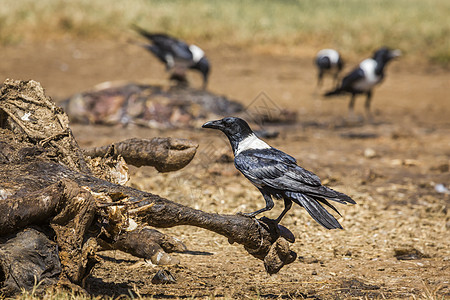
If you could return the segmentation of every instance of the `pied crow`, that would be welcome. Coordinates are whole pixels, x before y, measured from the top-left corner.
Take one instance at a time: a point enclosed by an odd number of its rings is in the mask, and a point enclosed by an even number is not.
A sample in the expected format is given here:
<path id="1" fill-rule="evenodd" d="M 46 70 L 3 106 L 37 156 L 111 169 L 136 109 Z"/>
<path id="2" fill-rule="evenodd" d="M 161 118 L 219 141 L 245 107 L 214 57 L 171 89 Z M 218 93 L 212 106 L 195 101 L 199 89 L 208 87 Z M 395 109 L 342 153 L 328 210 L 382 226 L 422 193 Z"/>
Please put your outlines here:
<path id="1" fill-rule="evenodd" d="M 356 204 L 349 196 L 322 185 L 318 176 L 311 172 L 297 165 L 296 158 L 270 146 L 256 136 L 244 119 L 232 117 L 222 119 L 205 123 L 202 127 L 221 130 L 229 139 L 234 155 L 235 167 L 254 185 L 259 189 L 265 199 L 266 207 L 245 215 L 253 217 L 260 213 L 272 209 L 274 205 L 272 198 L 284 200 L 285 208 L 275 221 L 279 223 L 294 202 L 305 208 L 312 218 L 327 229 L 342 229 L 342 227 L 332 214 L 327 211 L 321 204 L 325 204 L 339 214 L 336 208 L 325 199 L 332 200 L 344 204 L 349 203 Z"/>
<path id="2" fill-rule="evenodd" d="M 371 119 L 370 107 L 372 94 L 372 89 L 384 79 L 384 69 L 388 62 L 401 55 L 401 50 L 393 50 L 386 47 L 383 47 L 374 52 L 373 57 L 362 61 L 357 68 L 356 68 L 343 78 L 341 84 L 334 90 L 326 93 L 324 96 L 328 97 L 341 94 L 342 93 L 351 93 L 351 98 L 349 104 L 349 112 L 352 116 L 353 113 L 356 94 L 366 94 L 367 98 L 366 97 L 365 108 L 367 117 Z"/>
<path id="3" fill-rule="evenodd" d="M 317 86 L 319 87 L 322 85 L 323 77 L 326 73 L 333 73 L 334 82 L 333 80 L 334 85 L 336 85 L 338 81 L 338 77 L 343 67 L 344 63 L 340 55 L 337 50 L 331 49 L 321 49 L 317 54 L 315 59 L 315 63 L 318 69 L 318 79 Z"/>
<path id="4" fill-rule="evenodd" d="M 189 45 L 183 41 L 180 40 L 163 33 L 151 33 L 135 25 L 134 29 L 141 35 L 150 41 L 151 44 L 140 45 L 148 50 L 157 57 L 160 61 L 164 63 L 168 71 L 172 71 L 172 78 L 182 81 L 186 81 L 184 70 L 191 69 L 199 71 L 203 77 L 203 88 L 205 89 L 207 85 L 210 69 L 210 64 L 202 49 L 195 45 Z M 178 75 L 174 73 L 178 71 Z"/>

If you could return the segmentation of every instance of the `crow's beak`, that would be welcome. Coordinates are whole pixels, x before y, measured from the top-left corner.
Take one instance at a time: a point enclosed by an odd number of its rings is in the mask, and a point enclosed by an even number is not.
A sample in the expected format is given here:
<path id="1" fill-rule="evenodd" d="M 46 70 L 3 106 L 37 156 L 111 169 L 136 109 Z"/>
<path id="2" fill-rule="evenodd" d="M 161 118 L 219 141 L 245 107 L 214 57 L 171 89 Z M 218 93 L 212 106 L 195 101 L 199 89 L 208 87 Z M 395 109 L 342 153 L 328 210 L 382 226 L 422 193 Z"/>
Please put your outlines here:
<path id="1" fill-rule="evenodd" d="M 203 127 L 201 128 L 207 128 L 218 129 L 220 130 L 224 128 L 223 123 L 222 125 L 222 120 L 214 120 L 216 121 L 211 121 L 207 122 L 201 126 Z"/>
<path id="2" fill-rule="evenodd" d="M 401 50 L 397 49 L 396 50 L 392 50 L 390 53 L 390 57 L 393 58 L 395 58 L 401 56 L 402 54 Z"/>

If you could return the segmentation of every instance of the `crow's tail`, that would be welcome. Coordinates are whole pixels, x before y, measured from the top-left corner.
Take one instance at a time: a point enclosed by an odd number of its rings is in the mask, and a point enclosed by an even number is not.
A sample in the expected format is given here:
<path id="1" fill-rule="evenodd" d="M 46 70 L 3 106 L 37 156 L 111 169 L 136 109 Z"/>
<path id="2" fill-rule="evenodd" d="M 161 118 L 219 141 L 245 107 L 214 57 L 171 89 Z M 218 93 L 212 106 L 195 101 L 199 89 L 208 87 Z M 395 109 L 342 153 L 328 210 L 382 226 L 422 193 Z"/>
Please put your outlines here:
<path id="1" fill-rule="evenodd" d="M 342 93 L 343 91 L 339 88 L 334 89 L 336 90 L 330 91 L 324 94 L 325 97 L 328 97 L 338 95 Z"/>
<path id="2" fill-rule="evenodd" d="M 132 29 L 134 30 L 142 36 L 148 39 L 149 40 L 153 40 L 155 34 L 148 31 L 142 28 L 135 24 L 131 24 Z"/>
<path id="3" fill-rule="evenodd" d="M 291 192 L 288 196 L 290 198 L 296 203 L 305 208 L 306 210 L 312 218 L 324 227 L 328 229 L 344 229 L 339 223 L 334 216 L 329 213 L 319 202 L 321 202 L 331 208 L 339 214 L 336 208 L 332 205 L 325 199 L 320 197 L 314 197 L 298 193 Z"/>
<path id="4" fill-rule="evenodd" d="M 134 23 L 130 25 L 132 29 L 139 33 L 143 35 L 148 34 L 150 33 L 144 29 L 136 24 L 135 25 Z"/>

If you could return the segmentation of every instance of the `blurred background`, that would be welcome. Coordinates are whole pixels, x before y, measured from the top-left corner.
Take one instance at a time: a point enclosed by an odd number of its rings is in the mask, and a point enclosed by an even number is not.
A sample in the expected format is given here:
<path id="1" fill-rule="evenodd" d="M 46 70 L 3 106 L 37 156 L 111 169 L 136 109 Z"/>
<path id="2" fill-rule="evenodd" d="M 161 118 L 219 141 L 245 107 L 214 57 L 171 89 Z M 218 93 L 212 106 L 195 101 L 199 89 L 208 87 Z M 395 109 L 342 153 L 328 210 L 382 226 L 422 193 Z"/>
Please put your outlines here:
<path id="1" fill-rule="evenodd" d="M 447 0 L 436 0 L 362 1 L 358 0 L 340 1 L 317 0 L 295 1 L 158 1 L 134 0 L 127 1 L 79 0 L 75 1 L 53 0 L 34 1 L 30 0 L 3 0 L 0 9 L 0 42 L 3 57 L 0 67 L 0 77 L 32 77 L 37 80 L 41 79 L 48 89 L 53 93 L 54 85 L 39 73 L 46 71 L 58 71 L 89 76 L 94 72 L 87 66 L 83 66 L 84 71 L 77 70 L 73 64 L 88 61 L 90 66 L 94 63 L 104 66 L 99 75 L 109 72 L 109 78 L 101 76 L 98 81 L 116 79 L 133 79 L 134 66 L 146 67 L 154 72 L 156 64 L 140 48 L 128 45 L 130 41 L 139 39 L 135 32 L 130 29 L 134 23 L 152 32 L 164 32 L 202 47 L 212 58 L 219 52 L 222 57 L 238 51 L 271 55 L 288 58 L 312 58 L 320 48 L 336 48 L 351 65 L 371 55 L 374 50 L 384 45 L 403 50 L 403 60 L 404 64 L 448 68 L 450 61 L 450 24 L 448 20 L 450 5 Z M 217 73 L 227 69 L 227 64 L 212 64 Z M 310 64 L 298 64 L 299 71 Z M 126 59 L 125 68 L 121 63 L 121 59 Z M 76 89 L 84 87 L 74 82 Z M 114 66 L 110 60 L 115 60 L 118 68 Z M 54 91 L 57 96 L 64 96 L 58 91 Z M 119 70 L 124 73 L 120 78 Z"/>
<path id="2" fill-rule="evenodd" d="M 448 19 L 450 4 L 444 0 L 432 0 L 428 1 L 410 0 L 389 1 L 385 0 L 369 1 L 352 0 L 348 1 L 311 0 L 299 1 L 204 1 L 200 0 L 188 1 L 156 1 L 136 0 L 124 1 L 84 0 L 70 1 L 46 0 L 40 1 L 24 0 L 18 1 L 4 0 L 0 9 L 0 44 L 5 45 L 17 45 L 24 42 L 55 41 L 60 40 L 107 40 L 124 41 L 130 38 L 130 24 L 137 24 L 151 31 L 166 32 L 183 39 L 193 41 L 213 47 L 236 47 L 262 51 L 274 54 L 297 55 L 314 51 L 325 44 L 339 49 L 348 55 L 365 54 L 382 45 L 394 46 L 405 51 L 409 60 L 424 63 L 435 63 L 444 66 L 450 64 L 450 26 Z"/>

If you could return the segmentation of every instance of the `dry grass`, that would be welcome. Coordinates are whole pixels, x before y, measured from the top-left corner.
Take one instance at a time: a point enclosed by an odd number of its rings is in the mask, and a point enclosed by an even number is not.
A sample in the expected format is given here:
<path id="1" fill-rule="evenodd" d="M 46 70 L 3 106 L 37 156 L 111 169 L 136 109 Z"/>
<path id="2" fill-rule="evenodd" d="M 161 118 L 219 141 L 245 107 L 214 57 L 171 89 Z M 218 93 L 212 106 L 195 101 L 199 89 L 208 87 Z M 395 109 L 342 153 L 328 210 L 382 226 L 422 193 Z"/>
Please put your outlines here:
<path id="1" fill-rule="evenodd" d="M 189 1 L 155 1 L 133 0 L 128 1 L 82 0 L 74 1 L 54 0 L 30 1 L 3 0 L 0 9 L 0 44 L 17 43 L 24 40 L 34 40 L 66 38 L 128 38 L 132 35 L 129 25 L 135 23 L 155 31 L 164 31 L 200 43 L 222 44 L 236 46 L 261 45 L 269 47 L 275 43 L 285 52 L 294 52 L 297 47 L 335 47 L 349 54 L 362 53 L 366 54 L 375 48 L 384 45 L 401 48 L 411 57 L 422 58 L 445 65 L 450 63 L 450 23 L 446 21 L 450 12 L 450 2 L 446 0 L 433 0 L 429 1 L 413 0 L 390 1 L 386 0 L 372 1 L 353 0 L 343 1 L 319 0 L 295 1 L 212 1 L 199 0 Z"/>

